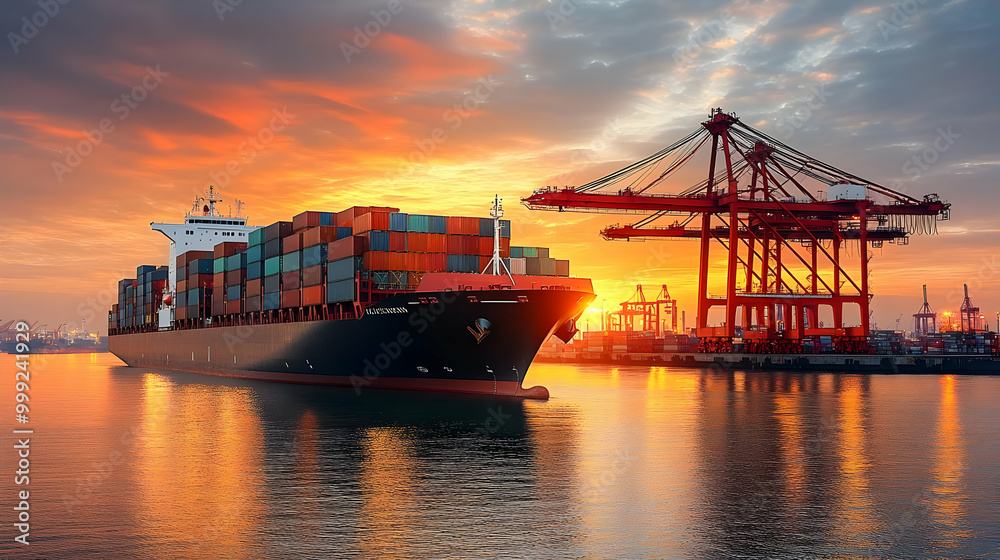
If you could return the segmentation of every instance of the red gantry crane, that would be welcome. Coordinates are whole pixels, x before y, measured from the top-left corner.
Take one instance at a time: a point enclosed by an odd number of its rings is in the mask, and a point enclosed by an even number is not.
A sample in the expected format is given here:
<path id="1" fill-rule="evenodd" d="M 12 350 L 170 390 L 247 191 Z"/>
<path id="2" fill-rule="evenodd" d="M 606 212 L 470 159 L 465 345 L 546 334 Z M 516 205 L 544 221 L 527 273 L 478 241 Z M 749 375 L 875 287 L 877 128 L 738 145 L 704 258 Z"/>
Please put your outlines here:
<path id="1" fill-rule="evenodd" d="M 738 117 L 715 108 L 702 126 L 673 144 L 640 161 L 580 187 L 538 189 L 521 201 L 530 209 L 637 214 L 645 216 L 634 224 L 608 227 L 601 234 L 607 240 L 681 238 L 700 239 L 697 330 L 701 352 L 731 352 L 737 325 L 743 326 L 744 351 L 759 353 L 801 353 L 805 337 L 829 336 L 838 352 L 869 353 L 869 245 L 880 248 L 885 241 L 905 245 L 911 233 L 935 233 L 937 221 L 949 219 L 950 205 L 933 194 L 917 199 L 821 162 L 740 121 Z M 707 178 L 677 193 L 661 192 L 683 167 L 709 144 Z M 709 271 L 713 246 L 722 248 L 726 263 L 724 296 L 709 294 Z M 861 326 L 845 326 L 844 313 L 846 305 L 857 305 Z M 715 307 L 725 308 L 722 324 L 709 326 L 709 312 Z M 819 312 L 824 305 L 832 311 L 833 326 L 820 326 Z M 658 225 L 672 217 L 674 222 L 665 226 Z M 858 262 L 848 262 L 852 252 Z"/>

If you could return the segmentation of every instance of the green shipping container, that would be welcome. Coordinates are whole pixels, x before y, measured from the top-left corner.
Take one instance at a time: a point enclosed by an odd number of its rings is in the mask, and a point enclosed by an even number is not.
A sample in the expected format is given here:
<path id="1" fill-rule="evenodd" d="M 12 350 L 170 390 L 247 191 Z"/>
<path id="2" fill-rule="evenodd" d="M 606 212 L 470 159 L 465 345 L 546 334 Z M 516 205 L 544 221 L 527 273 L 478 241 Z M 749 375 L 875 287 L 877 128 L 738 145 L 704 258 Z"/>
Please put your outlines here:
<path id="1" fill-rule="evenodd" d="M 301 251 L 296 251 L 291 253 L 281 256 L 281 273 L 299 270 L 301 262 Z"/>
<path id="2" fill-rule="evenodd" d="M 219 257 L 221 258 L 214 259 L 214 263 L 213 270 L 214 273 L 220 273 L 225 272 L 226 262 L 226 257 Z"/>
<path id="3" fill-rule="evenodd" d="M 281 257 L 277 256 L 268 259 L 264 261 L 264 276 L 270 276 L 274 275 L 279 274 L 280 270 L 280 265 Z"/>
<path id="4" fill-rule="evenodd" d="M 249 233 L 248 246 L 253 246 L 262 245 L 264 242 L 264 236 L 265 228 L 259 228 Z"/>

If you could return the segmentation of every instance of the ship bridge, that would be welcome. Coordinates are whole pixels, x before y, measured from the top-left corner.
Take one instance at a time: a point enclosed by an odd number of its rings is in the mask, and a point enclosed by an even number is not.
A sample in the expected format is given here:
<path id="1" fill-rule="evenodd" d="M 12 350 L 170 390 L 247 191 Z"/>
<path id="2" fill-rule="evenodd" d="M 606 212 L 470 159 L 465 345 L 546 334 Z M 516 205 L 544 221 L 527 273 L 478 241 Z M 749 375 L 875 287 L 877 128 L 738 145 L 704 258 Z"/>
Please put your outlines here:
<path id="1" fill-rule="evenodd" d="M 176 287 L 176 256 L 192 250 L 212 251 L 216 244 L 229 241 L 247 243 L 249 233 L 257 227 L 246 226 L 247 218 L 242 216 L 242 203 L 236 200 L 236 216 L 223 216 L 217 211 L 216 204 L 222 201 L 211 185 L 205 197 L 196 197 L 191 211 L 187 213 L 182 224 L 151 222 L 151 229 L 162 233 L 170 240 L 169 273 L 169 291 L 174 294 Z"/>

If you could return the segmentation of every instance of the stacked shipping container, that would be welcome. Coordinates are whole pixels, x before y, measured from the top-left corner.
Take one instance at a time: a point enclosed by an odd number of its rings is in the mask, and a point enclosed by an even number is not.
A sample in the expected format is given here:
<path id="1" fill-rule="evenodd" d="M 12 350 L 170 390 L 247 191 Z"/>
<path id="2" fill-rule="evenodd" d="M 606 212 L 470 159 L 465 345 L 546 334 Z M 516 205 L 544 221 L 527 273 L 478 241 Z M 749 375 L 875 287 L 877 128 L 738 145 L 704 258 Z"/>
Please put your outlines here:
<path id="1" fill-rule="evenodd" d="M 177 257 L 175 316 L 177 320 L 208 318 L 367 300 L 369 293 L 413 290 L 425 272 L 479 273 L 486 268 L 494 252 L 494 220 L 485 218 L 407 214 L 390 207 L 353 207 L 341 212 L 303 212 L 288 222 L 277 222 L 250 232 L 247 243 L 224 242 L 217 245 L 212 252 L 190 251 Z M 166 267 L 139 267 L 136 280 L 121 280 L 112 326 L 126 327 L 153 324 L 166 282 Z M 500 254 L 514 274 L 568 276 L 568 262 L 550 259 L 546 248 L 510 246 L 510 221 L 501 220 Z"/>

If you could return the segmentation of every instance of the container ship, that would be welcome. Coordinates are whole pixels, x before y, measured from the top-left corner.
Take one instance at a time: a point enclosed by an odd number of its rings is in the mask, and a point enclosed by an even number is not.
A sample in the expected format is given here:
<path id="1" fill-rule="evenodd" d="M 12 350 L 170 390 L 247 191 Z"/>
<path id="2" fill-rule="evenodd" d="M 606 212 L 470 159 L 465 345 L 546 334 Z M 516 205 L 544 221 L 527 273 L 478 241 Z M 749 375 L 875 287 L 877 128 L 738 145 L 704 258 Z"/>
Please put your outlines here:
<path id="1" fill-rule="evenodd" d="M 577 320 L 595 297 L 590 279 L 569 277 L 569 261 L 551 258 L 545 248 L 510 246 L 510 221 L 504 220 L 501 200 L 495 199 L 489 218 L 406 214 L 397 208 L 356 206 L 338 212 L 308 211 L 264 227 L 249 227 L 237 203 L 237 216 L 222 216 L 215 208 L 220 200 L 211 188 L 180 224 L 151 223 L 171 241 L 168 266 L 138 266 L 135 278 L 122 279 L 108 319 L 108 349 L 130 366 L 159 368 L 258 380 L 374 388 L 474 393 L 525 398 L 548 398 L 546 387 L 523 387 L 526 372 L 541 344 L 552 335 L 568 342 L 577 332 Z"/>

